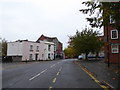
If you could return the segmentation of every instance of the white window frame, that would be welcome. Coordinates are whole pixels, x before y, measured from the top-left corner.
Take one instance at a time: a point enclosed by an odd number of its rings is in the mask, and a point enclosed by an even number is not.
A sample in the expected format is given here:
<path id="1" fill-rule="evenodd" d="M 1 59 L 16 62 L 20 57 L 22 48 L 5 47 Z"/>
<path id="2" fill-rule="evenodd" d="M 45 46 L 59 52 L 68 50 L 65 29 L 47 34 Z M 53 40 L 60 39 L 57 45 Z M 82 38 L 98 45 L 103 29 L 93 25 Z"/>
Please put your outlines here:
<path id="1" fill-rule="evenodd" d="M 111 52 L 114 53 L 119 53 L 119 45 L 117 44 L 112 44 L 111 47 Z M 116 45 L 116 48 L 113 48 L 114 45 Z"/>
<path id="2" fill-rule="evenodd" d="M 110 24 L 114 24 L 115 22 L 115 20 L 112 20 L 112 16 L 110 14 Z"/>
<path id="3" fill-rule="evenodd" d="M 117 29 L 113 29 L 115 30 L 111 30 L 111 35 L 111 39 L 118 39 L 118 31 Z M 115 31 L 116 31 L 117 37 L 115 38 L 112 37 L 113 32 L 112 34 L 112 32 Z"/>

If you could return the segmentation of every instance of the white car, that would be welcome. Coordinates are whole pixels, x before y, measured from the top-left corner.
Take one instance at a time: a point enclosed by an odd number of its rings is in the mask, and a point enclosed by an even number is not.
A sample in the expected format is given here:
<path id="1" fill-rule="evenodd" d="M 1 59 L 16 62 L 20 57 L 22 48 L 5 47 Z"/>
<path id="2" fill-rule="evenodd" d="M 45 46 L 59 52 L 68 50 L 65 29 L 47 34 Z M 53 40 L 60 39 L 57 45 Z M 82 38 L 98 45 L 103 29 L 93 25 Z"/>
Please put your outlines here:
<path id="1" fill-rule="evenodd" d="M 80 55 L 78 57 L 79 60 L 83 59 L 83 57 L 84 56 Z"/>

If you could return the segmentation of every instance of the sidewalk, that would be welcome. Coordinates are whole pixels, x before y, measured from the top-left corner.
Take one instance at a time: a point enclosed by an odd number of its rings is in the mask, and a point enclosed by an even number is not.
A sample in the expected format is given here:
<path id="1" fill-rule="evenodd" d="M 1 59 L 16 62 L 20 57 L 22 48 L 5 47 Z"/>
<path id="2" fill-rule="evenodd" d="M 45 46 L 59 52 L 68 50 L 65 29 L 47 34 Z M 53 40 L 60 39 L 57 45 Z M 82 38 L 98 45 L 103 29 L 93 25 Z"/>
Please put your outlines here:
<path id="1" fill-rule="evenodd" d="M 107 64 L 105 64 L 103 60 L 91 60 L 87 61 L 83 60 L 78 60 L 77 62 L 81 64 L 83 67 L 87 68 L 90 72 L 94 74 L 96 78 L 102 81 L 104 81 L 112 86 L 112 87 L 117 88 L 118 88 L 118 85 L 119 87 L 119 89 L 117 90 L 119 90 L 120 88 L 119 83 L 120 85 L 120 78 L 119 74 L 120 76 L 119 71 L 120 73 L 120 67 L 119 70 L 117 64 L 110 64 L 110 67 L 108 68 Z M 119 76 L 119 78 L 117 77 Z"/>

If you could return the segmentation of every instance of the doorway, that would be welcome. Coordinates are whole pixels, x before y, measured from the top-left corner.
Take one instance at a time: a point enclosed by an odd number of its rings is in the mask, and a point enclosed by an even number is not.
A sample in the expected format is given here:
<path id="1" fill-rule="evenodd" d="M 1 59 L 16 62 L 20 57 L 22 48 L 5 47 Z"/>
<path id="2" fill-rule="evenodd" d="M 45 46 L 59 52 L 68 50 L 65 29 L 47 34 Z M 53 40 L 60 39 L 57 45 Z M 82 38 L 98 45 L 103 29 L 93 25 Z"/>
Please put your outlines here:
<path id="1" fill-rule="evenodd" d="M 38 58 L 38 54 L 35 54 L 35 59 L 37 62 Z"/>

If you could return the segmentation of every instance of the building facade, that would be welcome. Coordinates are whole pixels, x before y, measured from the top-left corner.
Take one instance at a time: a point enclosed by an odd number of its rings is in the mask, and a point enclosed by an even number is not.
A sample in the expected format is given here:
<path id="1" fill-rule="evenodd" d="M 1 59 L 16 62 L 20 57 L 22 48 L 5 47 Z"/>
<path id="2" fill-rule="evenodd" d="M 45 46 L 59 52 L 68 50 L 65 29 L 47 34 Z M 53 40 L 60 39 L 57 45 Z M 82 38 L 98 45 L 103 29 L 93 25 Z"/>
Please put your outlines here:
<path id="1" fill-rule="evenodd" d="M 114 5 L 114 7 L 109 7 L 112 9 L 110 10 L 115 10 L 113 15 L 110 15 L 108 19 L 110 20 L 108 20 L 109 22 L 105 25 L 104 26 L 104 34 L 105 48 L 104 46 L 105 52 L 105 62 L 108 63 L 118 63 L 116 64 L 120 65 L 120 18 L 119 20 L 120 14 L 120 2 L 115 2 L 110 5 Z M 114 9 L 115 8 L 117 9 Z"/>
<path id="2" fill-rule="evenodd" d="M 104 48 L 105 50 L 105 62 L 108 63 L 106 62 L 113 63 L 120 63 L 120 31 L 114 27 L 108 26 L 109 27 L 104 27 L 104 34 L 105 44 L 106 44 Z"/>
<path id="3" fill-rule="evenodd" d="M 54 58 L 54 43 L 51 42 L 41 41 L 38 43 L 39 42 L 34 42 L 26 40 L 17 40 L 19 41 L 12 42 L 8 42 L 7 56 L 11 56 L 14 62 L 15 61 L 25 61 L 40 60 L 53 60 Z"/>
<path id="4" fill-rule="evenodd" d="M 36 42 L 42 41 L 53 42 L 55 46 L 54 47 L 54 57 L 55 59 L 58 58 L 62 59 L 64 55 L 63 52 L 63 46 L 61 42 L 55 37 L 49 37 L 42 35 L 41 35 Z"/>

